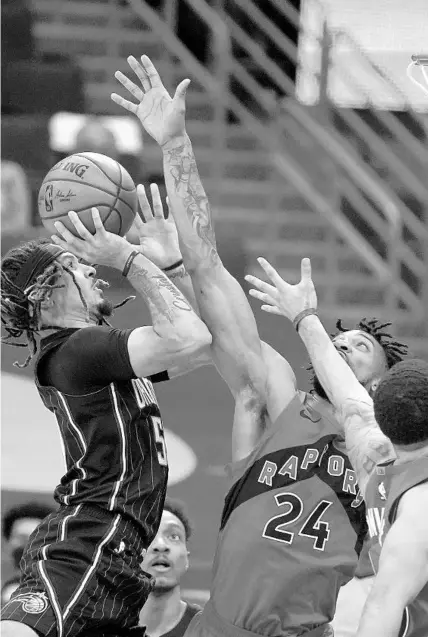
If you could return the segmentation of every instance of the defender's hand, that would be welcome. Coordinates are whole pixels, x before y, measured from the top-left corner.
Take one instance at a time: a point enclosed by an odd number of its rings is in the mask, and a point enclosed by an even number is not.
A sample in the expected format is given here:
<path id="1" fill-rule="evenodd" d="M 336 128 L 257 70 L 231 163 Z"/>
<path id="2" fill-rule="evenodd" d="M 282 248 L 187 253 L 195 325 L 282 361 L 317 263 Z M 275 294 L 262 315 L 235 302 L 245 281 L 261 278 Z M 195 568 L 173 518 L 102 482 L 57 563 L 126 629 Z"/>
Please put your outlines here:
<path id="1" fill-rule="evenodd" d="M 128 57 L 127 61 L 139 80 L 141 87 L 136 84 L 119 71 L 115 72 L 115 77 L 129 92 L 137 100 L 137 104 L 129 101 L 115 93 L 111 93 L 111 99 L 116 103 L 136 115 L 149 135 L 161 146 L 175 138 L 185 135 L 185 96 L 187 88 L 190 83 L 190 79 L 185 79 L 178 86 L 172 99 L 163 85 L 158 72 L 149 58 L 143 54 L 140 64 L 133 56 Z"/>
<path id="2" fill-rule="evenodd" d="M 141 252 L 156 265 L 160 268 L 165 268 L 179 261 L 182 257 L 180 252 L 178 235 L 173 217 L 170 215 L 168 209 L 165 214 L 164 211 L 158 187 L 155 183 L 150 185 L 152 197 L 153 209 L 151 207 L 147 198 L 144 186 L 140 185 L 137 186 L 137 192 L 142 214 L 142 218 L 137 214 L 133 227 L 138 235 Z"/>
<path id="3" fill-rule="evenodd" d="M 96 231 L 94 235 L 90 233 L 80 220 L 76 212 L 71 211 L 67 214 L 75 227 L 80 238 L 75 236 L 59 221 L 54 224 L 56 229 L 60 236 L 52 235 L 51 238 L 54 243 L 60 246 L 65 250 L 90 263 L 95 263 L 120 269 L 123 269 L 127 258 L 132 251 L 132 245 L 124 238 L 107 231 L 102 222 L 97 208 L 92 208 L 92 217 Z"/>
<path id="4" fill-rule="evenodd" d="M 258 289 L 250 289 L 249 294 L 263 302 L 261 309 L 267 312 L 284 316 L 293 321 L 296 316 L 305 309 L 313 308 L 317 308 L 317 298 L 315 288 L 311 276 L 311 266 L 310 259 L 306 258 L 302 259 L 301 266 L 301 281 L 295 285 L 291 285 L 284 281 L 273 267 L 264 258 L 259 258 L 258 261 L 273 284 L 267 283 L 253 276 L 248 275 L 244 278 Z"/>

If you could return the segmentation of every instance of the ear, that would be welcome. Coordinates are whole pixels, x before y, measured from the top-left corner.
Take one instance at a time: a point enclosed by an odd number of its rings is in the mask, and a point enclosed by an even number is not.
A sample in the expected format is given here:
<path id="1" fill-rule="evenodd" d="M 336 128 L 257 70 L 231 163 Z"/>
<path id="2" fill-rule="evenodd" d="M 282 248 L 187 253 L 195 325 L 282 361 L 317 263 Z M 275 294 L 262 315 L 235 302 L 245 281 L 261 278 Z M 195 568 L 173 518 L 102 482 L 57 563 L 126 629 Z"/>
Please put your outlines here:
<path id="1" fill-rule="evenodd" d="M 377 377 L 370 382 L 369 390 L 368 390 L 371 397 L 373 397 L 374 394 L 376 390 L 380 383 L 381 379 L 380 377 Z"/>

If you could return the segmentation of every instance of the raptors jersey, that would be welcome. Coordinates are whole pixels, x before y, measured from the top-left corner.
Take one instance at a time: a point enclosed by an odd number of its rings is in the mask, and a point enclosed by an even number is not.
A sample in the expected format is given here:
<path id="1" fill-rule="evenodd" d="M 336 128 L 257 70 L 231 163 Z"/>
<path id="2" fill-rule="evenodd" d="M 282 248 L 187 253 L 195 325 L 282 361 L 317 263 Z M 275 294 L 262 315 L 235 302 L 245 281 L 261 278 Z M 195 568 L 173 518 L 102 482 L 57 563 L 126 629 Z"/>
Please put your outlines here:
<path id="1" fill-rule="evenodd" d="M 132 520 L 139 528 L 142 538 L 148 546 L 156 534 L 163 508 L 167 484 L 168 466 L 165 441 L 160 413 L 152 383 L 146 379 L 131 378 L 110 383 L 91 392 L 80 395 L 65 394 L 54 387 L 41 385 L 38 376 L 40 365 L 44 358 L 53 348 L 57 348 L 76 333 L 77 329 L 64 329 L 42 340 L 41 353 L 35 366 L 36 386 L 45 405 L 56 416 L 62 441 L 66 464 L 66 471 L 55 491 L 55 500 L 62 505 L 73 506 L 81 504 L 94 505 L 113 513 L 120 513 L 124 519 Z M 98 330 L 109 330 L 101 328 L 92 328 L 95 340 Z"/>
<path id="2" fill-rule="evenodd" d="M 428 459 L 424 458 L 401 464 L 392 464 L 378 466 L 371 477 L 367 486 L 365 498 L 367 509 L 367 517 L 370 539 L 370 555 L 373 567 L 376 573 L 378 567 L 382 544 L 391 526 L 395 520 L 400 499 L 406 491 L 428 480 Z M 428 637 L 428 585 L 427 583 L 415 600 L 407 607 L 404 613 L 400 632 L 398 637 Z"/>
<path id="3" fill-rule="evenodd" d="M 314 628 L 325 625 L 333 618 L 339 589 L 353 577 L 360 548 L 366 532 L 364 505 L 358 491 L 355 474 L 347 457 L 338 447 L 337 425 L 325 413 L 325 404 L 302 392 L 298 392 L 276 422 L 267 430 L 250 456 L 234 466 L 232 487 L 226 496 L 214 565 L 211 598 L 214 609 L 228 623 L 262 635 L 280 637 L 301 635 Z"/>

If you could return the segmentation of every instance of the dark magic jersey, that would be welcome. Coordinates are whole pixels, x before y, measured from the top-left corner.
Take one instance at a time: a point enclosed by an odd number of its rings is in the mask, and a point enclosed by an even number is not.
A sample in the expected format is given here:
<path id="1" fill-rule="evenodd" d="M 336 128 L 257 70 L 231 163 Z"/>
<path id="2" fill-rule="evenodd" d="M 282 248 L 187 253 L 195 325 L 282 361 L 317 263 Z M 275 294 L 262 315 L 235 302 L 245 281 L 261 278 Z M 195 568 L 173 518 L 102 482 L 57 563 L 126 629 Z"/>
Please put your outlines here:
<path id="1" fill-rule="evenodd" d="M 375 572 L 377 572 L 382 545 L 387 534 L 396 517 L 399 501 L 405 492 L 421 483 L 428 481 L 428 461 L 426 457 L 411 462 L 400 464 L 390 464 L 378 466 L 371 477 L 368 483 L 365 497 L 367 509 L 367 517 L 370 539 L 370 557 Z M 405 610 L 399 635 L 398 637 L 428 637 L 428 583 L 412 603 Z"/>
<path id="2" fill-rule="evenodd" d="M 272 427 L 267 430 L 252 454 L 234 467 L 234 484 L 226 496 L 214 565 L 211 598 L 216 612 L 231 624 L 241 626 L 240 618 L 245 617 L 245 628 L 262 635 L 281 637 L 301 635 L 332 620 L 340 587 L 352 578 L 357 564 L 358 554 L 367 530 L 364 505 L 358 491 L 355 474 L 347 457 L 337 446 L 337 426 L 323 411 L 322 402 L 317 412 L 312 396 L 299 391 Z"/>
<path id="3" fill-rule="evenodd" d="M 55 348 L 62 346 L 78 332 L 84 332 L 92 328 L 84 328 L 80 330 L 66 329 L 44 339 L 35 370 L 37 388 L 46 407 L 55 414 L 60 430 L 67 471 L 54 493 L 55 501 L 64 505 L 91 504 L 132 519 L 138 526 L 148 546 L 156 534 L 165 499 L 168 471 L 167 455 L 162 422 L 152 383 L 146 379 L 133 378 L 130 370 L 128 379 L 113 382 L 81 395 L 72 395 L 64 393 L 52 386 L 40 386 L 41 365 L 45 358 Z M 93 328 L 93 337 L 97 336 L 97 329 L 108 332 L 108 328 Z M 113 330 L 122 336 L 130 331 Z M 118 368 L 122 361 L 117 353 Z M 122 346 L 123 339 L 117 342 Z"/>

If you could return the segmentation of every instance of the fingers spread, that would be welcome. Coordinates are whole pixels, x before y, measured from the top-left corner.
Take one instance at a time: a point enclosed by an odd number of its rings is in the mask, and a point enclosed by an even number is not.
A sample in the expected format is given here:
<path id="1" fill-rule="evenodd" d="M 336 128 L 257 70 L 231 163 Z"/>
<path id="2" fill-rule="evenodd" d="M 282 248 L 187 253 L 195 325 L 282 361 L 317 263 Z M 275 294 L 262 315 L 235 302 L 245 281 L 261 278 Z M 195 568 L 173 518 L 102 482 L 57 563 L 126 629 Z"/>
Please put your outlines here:
<path id="1" fill-rule="evenodd" d="M 158 219 L 164 219 L 163 207 L 159 190 L 157 184 L 153 183 L 150 186 L 152 198 L 153 210 L 154 217 Z"/>
<path id="2" fill-rule="evenodd" d="M 265 312 L 277 315 L 283 315 L 283 313 L 277 306 L 271 305 L 262 305 L 261 308 Z"/>
<path id="3" fill-rule="evenodd" d="M 260 292 L 259 290 L 251 289 L 250 288 L 249 293 L 252 297 L 256 298 L 264 303 L 271 304 L 275 304 L 275 300 L 268 294 Z"/>
<path id="4" fill-rule="evenodd" d="M 246 275 L 245 278 L 246 281 L 257 288 L 262 292 L 272 295 L 274 295 L 276 291 L 276 288 L 264 281 L 254 276 L 250 275 Z"/>
<path id="5" fill-rule="evenodd" d="M 77 242 L 81 242 L 81 239 L 79 239 L 71 232 L 66 228 L 62 222 L 58 221 L 54 223 L 54 225 L 56 230 L 60 236 L 61 239 L 69 244 L 72 244 Z"/>
<path id="6" fill-rule="evenodd" d="M 137 76 L 141 83 L 145 92 L 149 91 L 151 89 L 151 85 L 149 77 L 147 75 L 145 70 L 141 64 L 136 60 L 134 56 L 128 56 L 127 60 L 130 66 Z"/>
<path id="7" fill-rule="evenodd" d="M 145 190 L 144 186 L 141 184 L 137 184 L 137 194 L 140 205 L 142 217 L 143 221 L 145 222 L 149 221 L 152 217 L 152 212 Z"/>
<path id="8" fill-rule="evenodd" d="M 143 91 L 132 81 L 120 71 L 115 71 L 115 78 L 132 94 L 134 98 L 141 102 L 144 97 Z"/>
<path id="9" fill-rule="evenodd" d="M 131 112 L 135 114 L 137 112 L 138 106 L 139 105 L 134 104 L 115 93 L 112 93 L 111 96 L 112 101 L 113 101 L 120 106 Z"/>
<path id="10" fill-rule="evenodd" d="M 283 280 L 275 269 L 270 264 L 267 260 L 261 257 L 260 256 L 257 260 L 265 272 L 271 280 L 275 285 L 279 285 L 277 284 L 284 281 Z"/>
<path id="11" fill-rule="evenodd" d="M 106 232 L 105 228 L 101 219 L 99 211 L 96 207 L 92 207 L 91 209 L 92 217 L 95 229 L 96 234 L 101 235 L 105 234 Z M 90 233 L 87 231 L 88 236 L 84 238 L 87 239 L 91 237 Z"/>
<path id="12" fill-rule="evenodd" d="M 162 87 L 163 85 L 158 72 L 148 56 L 144 55 L 141 58 L 142 66 L 150 81 L 152 88 Z"/>

